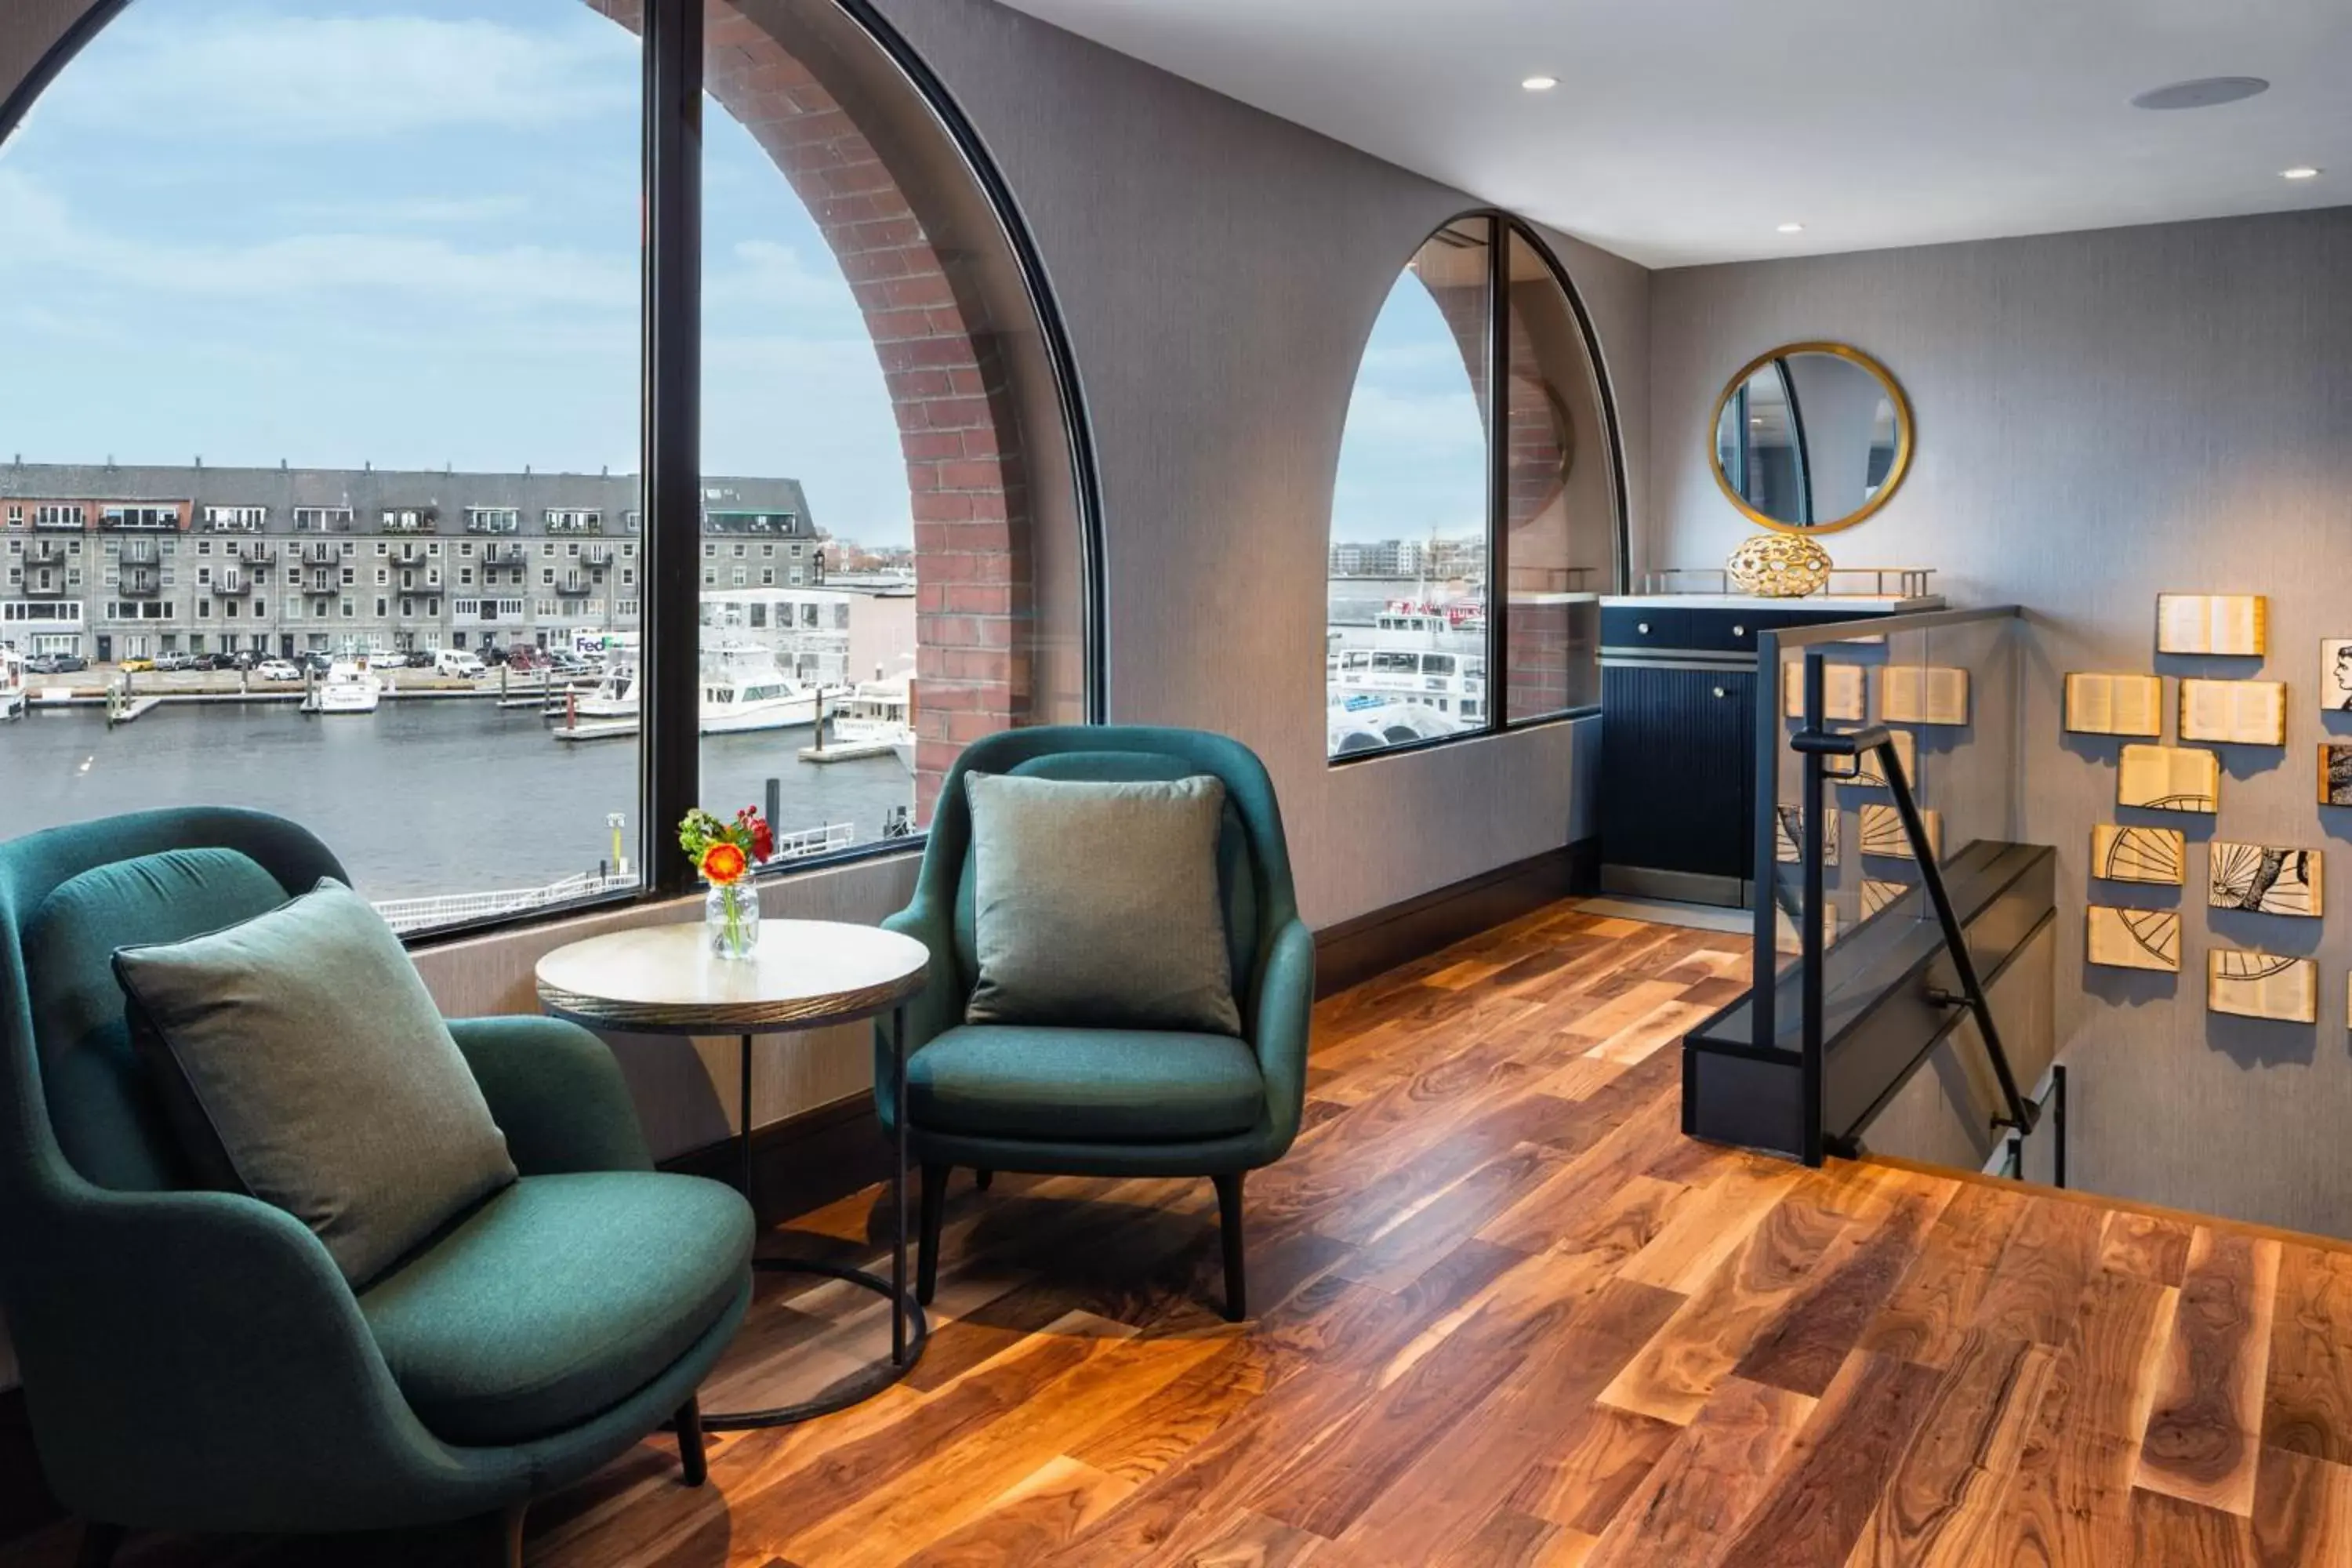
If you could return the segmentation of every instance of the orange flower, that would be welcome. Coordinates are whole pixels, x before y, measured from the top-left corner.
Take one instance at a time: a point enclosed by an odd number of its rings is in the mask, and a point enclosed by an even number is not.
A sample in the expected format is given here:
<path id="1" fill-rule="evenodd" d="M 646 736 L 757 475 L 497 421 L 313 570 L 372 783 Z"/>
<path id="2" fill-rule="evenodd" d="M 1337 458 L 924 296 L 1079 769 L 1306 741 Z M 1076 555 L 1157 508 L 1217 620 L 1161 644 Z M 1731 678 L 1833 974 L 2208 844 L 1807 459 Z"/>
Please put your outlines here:
<path id="1" fill-rule="evenodd" d="M 742 849 L 733 844 L 722 841 L 711 845 L 704 851 L 699 863 L 699 870 L 707 880 L 715 885 L 730 885 L 741 879 L 748 871 L 749 862 Z"/>

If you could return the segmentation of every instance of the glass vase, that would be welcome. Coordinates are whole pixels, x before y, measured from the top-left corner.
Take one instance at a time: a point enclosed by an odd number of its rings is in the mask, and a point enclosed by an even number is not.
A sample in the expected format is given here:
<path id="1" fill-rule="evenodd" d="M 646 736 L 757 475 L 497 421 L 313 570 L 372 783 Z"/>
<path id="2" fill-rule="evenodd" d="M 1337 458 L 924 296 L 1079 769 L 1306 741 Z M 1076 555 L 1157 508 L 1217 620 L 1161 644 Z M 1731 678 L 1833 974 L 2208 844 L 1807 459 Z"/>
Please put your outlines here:
<path id="1" fill-rule="evenodd" d="M 752 958 L 760 940 L 761 920 L 757 889 L 749 879 L 731 883 L 709 885 L 706 897 L 705 921 L 710 952 L 720 959 L 740 961 Z"/>

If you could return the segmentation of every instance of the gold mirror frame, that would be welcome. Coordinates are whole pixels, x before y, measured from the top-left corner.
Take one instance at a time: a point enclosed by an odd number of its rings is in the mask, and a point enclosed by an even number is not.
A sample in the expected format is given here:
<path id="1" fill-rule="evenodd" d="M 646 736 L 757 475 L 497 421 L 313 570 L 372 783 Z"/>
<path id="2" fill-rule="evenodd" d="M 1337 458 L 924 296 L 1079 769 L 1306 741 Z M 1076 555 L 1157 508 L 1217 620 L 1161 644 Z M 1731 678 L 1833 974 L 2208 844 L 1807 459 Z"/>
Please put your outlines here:
<path id="1" fill-rule="evenodd" d="M 1824 341 L 1807 341 L 1780 345 L 1755 357 L 1735 374 L 1715 403 L 1705 434 L 1709 470 L 1726 499 L 1748 520 L 1773 531 L 1811 537 L 1840 531 L 1866 521 L 1890 500 L 1907 474 L 1915 440 L 1915 415 L 1901 385 L 1883 363 L 1852 345 Z M 1835 521 L 1811 524 L 1793 524 L 1768 516 L 1748 503 L 1728 482 L 1720 459 L 1717 437 L 1725 407 L 1753 374 L 1776 360 L 1801 353 L 1827 354 L 1859 365 L 1882 385 L 1894 407 L 1897 426 L 1895 454 L 1885 479 L 1869 500 L 1853 512 Z"/>

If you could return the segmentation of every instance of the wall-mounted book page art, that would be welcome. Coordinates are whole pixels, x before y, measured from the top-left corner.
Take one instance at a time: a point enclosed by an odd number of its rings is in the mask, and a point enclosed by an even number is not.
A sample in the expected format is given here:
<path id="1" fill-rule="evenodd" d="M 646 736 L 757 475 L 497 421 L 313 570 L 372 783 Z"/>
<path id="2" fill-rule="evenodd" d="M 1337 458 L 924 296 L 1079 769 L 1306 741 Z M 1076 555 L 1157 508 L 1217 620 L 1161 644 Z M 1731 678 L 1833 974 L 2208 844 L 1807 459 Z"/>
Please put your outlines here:
<path id="1" fill-rule="evenodd" d="M 1862 851 L 1864 855 L 1890 858 L 1913 859 L 1911 845 L 1895 805 L 1877 804 L 1860 806 L 1859 822 Z M 1919 812 L 1932 858 L 1940 863 L 1940 814 L 1934 809 L 1921 808 Z"/>
<path id="2" fill-rule="evenodd" d="M 2312 1024 L 2316 1022 L 2317 965 L 2314 960 L 2242 950 L 2215 949 L 2208 952 L 2208 1007 L 2210 1012 L 2276 1021 Z"/>
<path id="3" fill-rule="evenodd" d="M 1966 668 L 1956 667 L 1927 667 L 1890 664 L 1881 670 L 1881 718 L 1886 722 L 1963 727 L 1969 722 L 1969 675 Z"/>
<path id="4" fill-rule="evenodd" d="M 2264 657 L 2267 651 L 2267 600 L 2263 595 L 2160 594 L 2158 598 L 2158 653 Z"/>
<path id="5" fill-rule="evenodd" d="M 2218 811 L 2221 772 L 2218 754 L 2208 751 L 2129 743 L 2122 748 L 2119 761 L 2117 804 L 2125 807 L 2211 814 Z"/>
<path id="6" fill-rule="evenodd" d="M 2102 966 L 2178 972 L 2180 967 L 2180 916 L 2177 911 L 2134 909 L 2093 905 L 2087 907 L 2086 958 L 2089 963 Z"/>
<path id="7" fill-rule="evenodd" d="M 2186 838 L 2180 830 L 2151 826 L 2103 824 L 2094 826 L 2092 843 L 2092 875 L 2097 879 L 2117 881 L 2179 886 L 2185 881 Z"/>
<path id="8" fill-rule="evenodd" d="M 1826 721 L 1859 722 L 1866 718 L 1866 672 L 1863 665 L 1824 660 L 1824 710 L 1822 717 Z M 1804 718 L 1803 693 L 1803 666 L 1801 660 L 1788 660 L 1783 663 L 1784 716 L 1798 720 Z"/>
<path id="9" fill-rule="evenodd" d="M 1850 758 L 1831 755 L 1823 757 L 1825 776 L 1853 786 L 1888 787 L 1882 754 L 1874 749 Z M 1919 780 L 1916 735 L 1907 730 L 1887 731 L 1905 776 L 1916 792 Z"/>
<path id="10" fill-rule="evenodd" d="M 2162 677 L 2133 673 L 2075 672 L 2065 676 L 2063 727 L 2069 731 L 2092 734 L 2160 737 L 2162 733 Z"/>
<path id="11" fill-rule="evenodd" d="M 2286 686 L 2280 682 L 2188 678 L 2179 682 L 2179 739 L 2182 741 L 2278 746 L 2285 745 Z"/>
<path id="12" fill-rule="evenodd" d="M 2209 847 L 2209 907 L 2262 913 L 2311 917 L 2322 917 L 2324 887 L 2321 853 L 2315 850 L 2276 847 L 2216 840 Z"/>

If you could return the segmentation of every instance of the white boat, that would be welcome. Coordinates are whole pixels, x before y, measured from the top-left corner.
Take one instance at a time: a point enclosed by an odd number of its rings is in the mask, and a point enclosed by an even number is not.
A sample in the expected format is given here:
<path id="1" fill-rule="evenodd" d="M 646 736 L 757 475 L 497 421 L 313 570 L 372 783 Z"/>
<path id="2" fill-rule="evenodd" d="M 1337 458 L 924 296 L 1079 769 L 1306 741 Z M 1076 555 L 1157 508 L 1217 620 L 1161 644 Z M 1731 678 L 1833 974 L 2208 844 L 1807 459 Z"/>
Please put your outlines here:
<path id="1" fill-rule="evenodd" d="M 828 714 L 849 698 L 849 689 L 838 685 L 820 687 L 803 683 L 778 669 L 769 650 L 755 645 L 728 644 L 706 650 L 701 674 L 700 730 L 703 733 L 735 733 L 814 725 L 821 702 Z M 569 700 L 568 707 L 583 724 L 638 718 L 640 668 L 632 661 L 615 660 L 594 689 Z"/>
<path id="2" fill-rule="evenodd" d="M 321 714 L 370 713 L 376 711 L 383 692 L 383 681 L 361 661 L 339 659 L 332 661 L 324 679 L 315 685 L 302 706 L 305 711 Z"/>
<path id="3" fill-rule="evenodd" d="M 915 732 L 910 722 L 912 677 L 903 674 L 895 678 L 861 682 L 842 702 L 831 728 L 830 743 L 840 748 L 889 749 L 911 774 L 915 759 Z"/>
<path id="4" fill-rule="evenodd" d="M 26 710 L 28 688 L 24 658 L 15 647 L 0 647 L 0 721 L 22 718 Z"/>
<path id="5" fill-rule="evenodd" d="M 1347 697 L 1335 692 L 1329 699 L 1327 721 L 1327 755 L 1336 757 L 1379 750 L 1455 733 L 1462 727 L 1429 707 L 1363 691 Z"/>
<path id="6" fill-rule="evenodd" d="M 1357 710 L 1365 712 L 1384 704 L 1428 709 L 1433 732 L 1443 734 L 1478 727 L 1486 720 L 1486 688 L 1484 631 L 1466 629 L 1463 618 L 1409 605 L 1393 605 L 1377 618 L 1370 637 L 1339 635 L 1327 648 L 1327 688 L 1336 712 L 1342 701 L 1358 699 Z"/>

